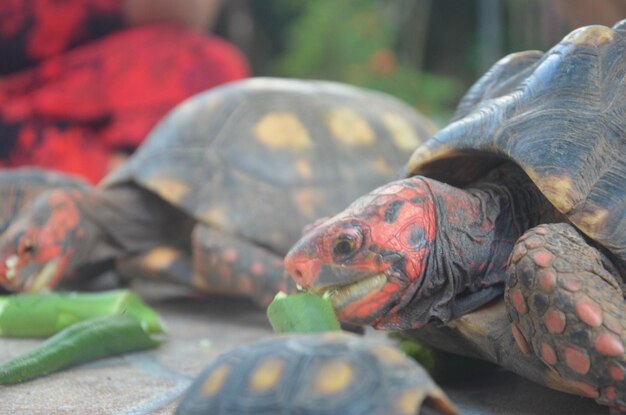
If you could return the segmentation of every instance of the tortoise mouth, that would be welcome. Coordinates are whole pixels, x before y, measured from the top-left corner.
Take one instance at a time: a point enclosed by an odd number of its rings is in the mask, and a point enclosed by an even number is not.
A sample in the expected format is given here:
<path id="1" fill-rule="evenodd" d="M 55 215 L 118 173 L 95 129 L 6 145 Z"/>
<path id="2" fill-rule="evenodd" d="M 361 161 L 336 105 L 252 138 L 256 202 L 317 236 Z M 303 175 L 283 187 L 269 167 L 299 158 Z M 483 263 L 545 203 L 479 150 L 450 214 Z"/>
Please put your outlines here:
<path id="1" fill-rule="evenodd" d="M 35 292 L 40 291 L 50 286 L 52 282 L 55 278 L 60 264 L 58 260 L 53 260 L 49 261 L 43 265 L 36 265 L 32 264 L 23 266 L 19 270 L 19 256 L 13 255 L 5 261 L 6 271 L 5 278 L 10 289 L 25 292 Z M 26 277 L 21 277 L 20 274 L 26 274 Z"/>
<path id="2" fill-rule="evenodd" d="M 25 281 L 23 289 L 26 292 L 38 292 L 50 288 L 57 275 L 59 266 L 59 260 L 51 260 L 44 265 L 39 271 L 31 274 Z"/>
<path id="3" fill-rule="evenodd" d="M 383 273 L 377 273 L 353 283 L 342 285 L 327 286 L 319 288 L 311 287 L 309 290 L 312 294 L 324 296 L 330 298 L 333 308 L 337 310 L 354 303 L 365 297 L 373 292 L 381 289 L 387 282 L 387 276 Z"/>

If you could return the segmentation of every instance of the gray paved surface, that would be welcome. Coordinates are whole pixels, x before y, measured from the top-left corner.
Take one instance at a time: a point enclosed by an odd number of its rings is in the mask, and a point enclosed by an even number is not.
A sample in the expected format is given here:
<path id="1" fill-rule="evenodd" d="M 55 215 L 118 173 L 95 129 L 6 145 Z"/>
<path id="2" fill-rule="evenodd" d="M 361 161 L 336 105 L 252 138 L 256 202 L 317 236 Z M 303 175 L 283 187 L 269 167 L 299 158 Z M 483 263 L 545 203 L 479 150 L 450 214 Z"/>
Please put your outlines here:
<path id="1" fill-rule="evenodd" d="M 169 327 L 168 341 L 156 350 L 106 359 L 77 367 L 26 383 L 8 387 L 0 386 L 0 414 L 170 414 L 174 410 L 177 400 L 192 378 L 216 356 L 236 345 L 254 341 L 272 334 L 263 312 L 259 311 L 250 302 L 220 299 L 196 299 L 171 290 L 146 291 L 144 287 L 141 291 L 150 304 L 160 312 Z M 442 385 L 464 414 L 608 414 L 608 410 L 597 406 L 591 401 L 542 388 L 513 375 L 504 372 L 460 384 Z M 19 355 L 37 344 L 36 340 L 0 339 L 0 362 Z"/>

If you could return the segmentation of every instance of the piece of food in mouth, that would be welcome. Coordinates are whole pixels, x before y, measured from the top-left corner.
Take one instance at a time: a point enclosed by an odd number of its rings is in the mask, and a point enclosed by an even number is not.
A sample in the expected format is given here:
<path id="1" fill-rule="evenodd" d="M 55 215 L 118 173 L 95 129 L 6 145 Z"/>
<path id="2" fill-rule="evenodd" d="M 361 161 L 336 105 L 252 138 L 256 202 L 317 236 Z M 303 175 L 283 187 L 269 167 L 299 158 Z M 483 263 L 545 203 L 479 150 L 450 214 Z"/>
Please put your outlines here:
<path id="1" fill-rule="evenodd" d="M 267 309 L 267 315 L 271 325 L 275 333 L 309 333 L 329 331 L 337 331 L 341 329 L 340 325 L 335 315 L 333 308 L 327 298 L 321 297 L 306 293 L 301 293 L 293 295 L 288 295 L 280 291 Z"/>

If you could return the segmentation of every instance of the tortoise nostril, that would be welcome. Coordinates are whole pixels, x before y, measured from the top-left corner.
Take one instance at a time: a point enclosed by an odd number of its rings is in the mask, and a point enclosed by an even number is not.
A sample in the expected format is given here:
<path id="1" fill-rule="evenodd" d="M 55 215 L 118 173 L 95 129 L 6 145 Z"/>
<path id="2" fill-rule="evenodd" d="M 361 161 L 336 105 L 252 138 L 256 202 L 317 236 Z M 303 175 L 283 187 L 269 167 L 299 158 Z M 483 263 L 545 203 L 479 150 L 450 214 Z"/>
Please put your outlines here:
<path id="1" fill-rule="evenodd" d="M 302 284 L 304 275 L 302 268 L 303 264 L 299 261 L 297 259 L 295 255 L 287 255 L 284 264 L 287 271 L 293 279 L 297 284 Z"/>
<path id="2" fill-rule="evenodd" d="M 303 276 L 302 272 L 298 269 L 297 268 L 294 272 L 294 277 L 297 279 L 301 280 L 303 277 Z"/>

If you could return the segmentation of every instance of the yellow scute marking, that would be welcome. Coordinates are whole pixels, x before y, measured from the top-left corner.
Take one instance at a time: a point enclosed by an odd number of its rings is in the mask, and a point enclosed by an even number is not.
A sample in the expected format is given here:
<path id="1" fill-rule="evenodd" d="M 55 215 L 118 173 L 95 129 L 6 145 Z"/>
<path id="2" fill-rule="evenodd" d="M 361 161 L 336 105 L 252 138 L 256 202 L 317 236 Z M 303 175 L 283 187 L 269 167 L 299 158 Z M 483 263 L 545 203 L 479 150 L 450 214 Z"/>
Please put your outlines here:
<path id="1" fill-rule="evenodd" d="M 157 193 L 167 200 L 173 202 L 179 202 L 190 192 L 190 188 L 185 182 L 169 178 L 153 178 L 148 181 L 149 187 L 155 189 Z"/>
<path id="2" fill-rule="evenodd" d="M 613 41 L 615 33 L 612 29 L 602 26 L 588 26 L 576 30 L 566 37 L 563 41 L 569 41 L 576 45 L 587 45 L 600 46 L 609 42 Z"/>
<path id="3" fill-rule="evenodd" d="M 373 349 L 374 354 L 381 360 L 393 364 L 401 364 L 406 362 L 406 358 L 404 354 L 390 347 L 381 345 L 379 346 L 375 346 Z"/>
<path id="4" fill-rule="evenodd" d="M 260 142 L 268 147 L 277 148 L 286 148 L 296 150 L 309 148 L 312 144 L 311 139 L 307 130 L 297 118 L 295 115 L 289 112 L 273 112 L 267 114 L 259 120 L 253 129 L 254 137 Z"/>
<path id="5" fill-rule="evenodd" d="M 591 236 L 596 236 L 599 230 L 603 227 L 606 222 L 609 212 L 607 209 L 594 206 L 586 206 L 586 209 L 572 217 L 572 221 L 576 223 L 584 232 Z"/>
<path id="6" fill-rule="evenodd" d="M 422 389 L 418 388 L 413 388 L 402 393 L 402 394 L 396 402 L 396 408 L 399 414 L 413 415 L 419 413 L 420 404 L 421 404 L 425 397 L 425 393 Z"/>
<path id="7" fill-rule="evenodd" d="M 375 135 L 367 121 L 352 110 L 347 108 L 337 108 L 328 112 L 326 116 L 326 120 L 328 127 L 333 135 L 336 138 L 345 145 L 352 147 L 364 146 L 371 145 L 375 140 Z"/>
<path id="8" fill-rule="evenodd" d="M 317 192 L 312 189 L 302 188 L 304 189 L 298 189 L 293 191 L 293 201 L 299 212 L 307 216 L 313 216 L 316 211 L 316 207 L 320 205 L 323 201 L 318 192 Z"/>
<path id="9" fill-rule="evenodd" d="M 213 224 L 223 224 L 227 223 L 228 216 L 224 209 L 220 208 L 212 208 L 207 211 L 203 213 L 201 217 L 208 223 Z"/>
<path id="10" fill-rule="evenodd" d="M 330 395 L 339 393 L 347 389 L 352 383 L 354 376 L 354 372 L 352 366 L 345 362 L 339 361 L 331 361 L 320 367 L 316 375 L 314 387 L 316 392 L 325 395 Z"/>
<path id="11" fill-rule="evenodd" d="M 425 164 L 452 155 L 452 150 L 447 146 L 439 145 L 435 150 L 431 149 L 427 144 L 423 144 L 415 149 L 407 165 L 407 171 L 413 174 L 422 168 Z"/>
<path id="12" fill-rule="evenodd" d="M 403 117 L 397 114 L 387 112 L 383 114 L 383 121 L 385 125 L 390 132 L 395 145 L 402 150 L 412 150 L 418 147 L 422 142 L 408 121 Z"/>
<path id="13" fill-rule="evenodd" d="M 300 175 L 302 177 L 306 179 L 311 179 L 312 177 L 312 169 L 311 165 L 309 161 L 302 159 L 300 159 L 295 162 L 296 169 Z"/>
<path id="14" fill-rule="evenodd" d="M 378 158 L 371 163 L 373 168 L 377 171 L 384 175 L 389 176 L 393 174 L 393 170 L 386 161 L 386 160 L 382 158 Z"/>
<path id="15" fill-rule="evenodd" d="M 203 384 L 201 388 L 201 394 L 204 396 L 212 396 L 220 390 L 226 379 L 231 369 L 230 365 L 226 364 L 222 364 L 213 370 Z"/>
<path id="16" fill-rule="evenodd" d="M 574 185 L 571 177 L 555 175 L 548 175 L 544 177 L 539 177 L 535 178 L 536 174 L 534 172 L 528 171 L 528 175 L 533 179 L 549 201 L 562 213 L 566 213 L 573 209 L 577 203 L 574 192 Z"/>
<path id="17" fill-rule="evenodd" d="M 283 372 L 285 363 L 279 358 L 269 358 L 258 366 L 252 374 L 249 381 L 249 388 L 254 391 L 264 391 L 275 387 L 280 379 Z"/>
<path id="18" fill-rule="evenodd" d="M 175 261 L 178 256 L 178 252 L 173 249 L 165 247 L 157 247 L 147 252 L 144 256 L 141 261 L 143 267 L 149 270 L 160 270 L 169 267 L 171 263 Z"/>

